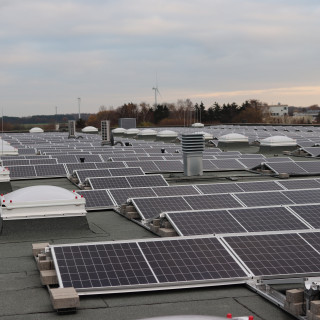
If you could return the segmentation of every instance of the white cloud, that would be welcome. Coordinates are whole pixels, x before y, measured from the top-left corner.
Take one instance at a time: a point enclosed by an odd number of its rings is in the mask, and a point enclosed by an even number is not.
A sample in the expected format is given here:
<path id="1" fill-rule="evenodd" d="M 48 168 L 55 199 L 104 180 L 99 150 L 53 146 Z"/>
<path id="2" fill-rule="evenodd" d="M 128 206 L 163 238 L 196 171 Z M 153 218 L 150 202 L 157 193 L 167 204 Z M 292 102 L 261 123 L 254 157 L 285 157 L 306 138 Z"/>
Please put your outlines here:
<path id="1" fill-rule="evenodd" d="M 225 103 L 234 98 L 241 99 L 255 95 L 277 100 L 281 97 L 299 105 L 306 105 L 317 102 L 320 97 L 319 91 L 274 89 L 269 88 L 315 88 L 318 81 L 318 55 L 320 44 L 318 33 L 320 22 L 320 7 L 317 1 L 279 0 L 198 0 L 139 0 L 135 1 L 123 0 L 101 1 L 65 0 L 2 0 L 0 6 L 0 69 L 4 78 L 0 81 L 0 89 L 3 102 L 10 107 L 12 114 L 50 113 L 53 105 L 63 105 L 66 112 L 72 112 L 75 97 L 82 95 L 85 107 L 95 112 L 101 104 L 116 106 L 129 101 L 138 102 L 142 100 L 152 103 L 155 74 L 157 72 L 165 101 L 189 97 L 211 99 L 218 98 Z M 220 92 L 219 96 L 210 96 L 210 92 Z M 20 110 L 23 105 L 29 106 L 24 111 Z"/>

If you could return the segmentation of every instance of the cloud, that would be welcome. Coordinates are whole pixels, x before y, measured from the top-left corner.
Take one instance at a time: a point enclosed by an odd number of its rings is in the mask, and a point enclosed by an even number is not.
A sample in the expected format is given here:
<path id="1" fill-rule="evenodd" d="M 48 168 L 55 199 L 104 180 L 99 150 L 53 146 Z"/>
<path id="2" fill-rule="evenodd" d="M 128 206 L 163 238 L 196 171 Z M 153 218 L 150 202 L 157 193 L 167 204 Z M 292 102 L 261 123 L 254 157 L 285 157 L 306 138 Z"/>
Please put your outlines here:
<path id="1" fill-rule="evenodd" d="M 54 105 L 60 105 L 67 112 L 73 112 L 75 97 L 82 96 L 84 110 L 96 112 L 101 104 L 117 106 L 129 101 L 138 102 L 142 100 L 152 103 L 155 75 L 157 71 L 163 100 L 174 101 L 179 98 L 208 99 L 218 98 L 225 102 L 232 98 L 240 99 L 256 95 L 271 102 L 280 98 L 283 103 L 308 105 L 320 98 L 318 87 L 318 53 L 320 49 L 319 37 L 316 31 L 320 25 L 320 6 L 316 0 L 301 1 L 295 0 L 200 0 L 196 2 L 189 0 L 138 0 L 133 2 L 128 0 L 94 0 L 89 2 L 82 0 L 27 0 L 2 0 L 0 6 L 0 67 L 1 73 L 0 90 L 3 102 L 13 114 L 51 113 Z"/>

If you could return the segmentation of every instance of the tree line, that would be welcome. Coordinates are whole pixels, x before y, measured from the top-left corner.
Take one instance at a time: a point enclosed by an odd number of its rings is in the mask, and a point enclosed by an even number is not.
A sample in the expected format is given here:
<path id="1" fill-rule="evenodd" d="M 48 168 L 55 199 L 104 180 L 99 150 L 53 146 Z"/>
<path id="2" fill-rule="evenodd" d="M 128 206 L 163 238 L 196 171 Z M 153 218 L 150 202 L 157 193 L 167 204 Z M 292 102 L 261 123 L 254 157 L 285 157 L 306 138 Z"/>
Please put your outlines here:
<path id="1" fill-rule="evenodd" d="M 200 122 L 206 124 L 213 124 L 237 122 L 238 123 L 262 123 L 266 112 L 266 104 L 256 100 L 249 100 L 240 105 L 235 103 L 221 104 L 215 102 L 212 106 L 206 107 L 203 102 L 194 104 L 188 99 L 185 100 L 180 100 L 176 103 L 165 103 L 154 106 L 143 102 L 139 104 L 131 103 L 127 103 L 116 108 L 107 108 L 101 106 L 98 113 L 90 115 L 86 123 L 91 126 L 100 127 L 101 120 L 110 120 L 112 126 L 117 126 L 119 118 L 137 118 L 137 126 L 150 126 L 154 125 L 165 126 L 188 126 L 196 122 Z"/>

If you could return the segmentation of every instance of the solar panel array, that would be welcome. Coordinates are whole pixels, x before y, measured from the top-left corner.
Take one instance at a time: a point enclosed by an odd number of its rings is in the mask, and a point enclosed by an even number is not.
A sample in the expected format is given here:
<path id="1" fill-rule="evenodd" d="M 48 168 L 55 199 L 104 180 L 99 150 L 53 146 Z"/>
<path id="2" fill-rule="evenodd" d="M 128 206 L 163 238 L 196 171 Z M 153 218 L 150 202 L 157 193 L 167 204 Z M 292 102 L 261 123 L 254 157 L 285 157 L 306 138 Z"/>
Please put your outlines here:
<path id="1" fill-rule="evenodd" d="M 243 282 L 248 276 L 242 267 L 228 252 L 218 239 L 212 238 L 204 238 L 200 239 L 182 239 L 127 242 L 116 243 L 112 242 L 55 246 L 51 246 L 52 253 L 58 274 L 60 287 L 74 287 L 79 293 L 96 289 L 100 291 L 118 288 L 122 286 L 140 289 L 146 286 L 150 287 L 162 285 L 187 285 L 198 284 L 202 282 L 233 281 Z"/>

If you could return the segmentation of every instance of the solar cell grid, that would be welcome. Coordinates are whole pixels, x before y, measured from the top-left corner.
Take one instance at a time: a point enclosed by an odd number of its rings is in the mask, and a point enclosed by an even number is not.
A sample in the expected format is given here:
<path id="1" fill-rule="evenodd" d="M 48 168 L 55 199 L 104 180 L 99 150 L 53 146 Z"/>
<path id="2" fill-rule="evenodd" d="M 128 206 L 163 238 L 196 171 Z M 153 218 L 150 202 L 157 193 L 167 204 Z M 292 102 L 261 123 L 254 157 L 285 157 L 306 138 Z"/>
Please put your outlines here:
<path id="1" fill-rule="evenodd" d="M 179 172 L 183 172 L 183 164 L 181 160 L 166 160 L 162 161 L 154 161 L 154 164 L 158 167 L 159 171 L 164 172 L 173 172 L 171 171 Z"/>
<path id="2" fill-rule="evenodd" d="M 99 155 L 80 154 L 76 154 L 78 155 L 75 155 L 78 161 L 79 162 L 80 162 L 80 158 L 84 158 L 86 162 L 102 162 L 102 160 Z"/>
<path id="3" fill-rule="evenodd" d="M 144 175 L 144 174 L 143 170 L 139 167 L 135 168 L 132 167 L 128 168 L 110 168 L 109 171 L 112 177 L 113 176 L 125 176 L 140 175 Z"/>
<path id="4" fill-rule="evenodd" d="M 293 180 L 279 181 L 277 182 L 285 188 L 290 190 L 291 189 L 303 189 L 320 188 L 320 183 L 315 179 L 301 179 L 297 180 Z"/>
<path id="5" fill-rule="evenodd" d="M 320 228 L 320 218 L 319 220 L 320 214 L 320 205 L 304 205 L 300 206 L 290 206 L 290 208 L 306 221 L 315 228 Z"/>
<path id="6" fill-rule="evenodd" d="M 76 170 L 76 174 L 78 178 L 80 184 L 84 182 L 86 178 L 99 177 L 106 177 L 111 175 L 109 171 L 109 169 L 89 169 L 85 170 Z"/>
<path id="7" fill-rule="evenodd" d="M 283 190 L 283 188 L 273 181 L 262 181 L 260 182 L 247 182 L 237 183 L 237 187 L 238 185 L 242 190 L 246 192 L 255 191 Z"/>
<path id="8" fill-rule="evenodd" d="M 242 192 L 242 189 L 234 183 L 219 183 L 215 184 L 200 184 L 195 186 L 204 194 L 226 193 L 241 192 Z"/>
<path id="9" fill-rule="evenodd" d="M 10 178 L 21 178 L 36 177 L 36 172 L 34 166 L 9 166 L 10 174 Z"/>
<path id="10" fill-rule="evenodd" d="M 127 166 L 130 167 L 134 167 L 138 166 L 141 167 L 144 172 L 150 173 L 155 172 L 159 172 L 159 168 L 152 162 L 154 161 L 126 161 Z"/>
<path id="11" fill-rule="evenodd" d="M 320 259 L 320 255 L 297 234 L 275 234 L 271 235 L 257 235 L 224 237 L 224 239 L 239 257 L 248 267 L 255 276 L 272 276 L 283 275 L 320 273 L 319 267 Z"/>
<path id="12" fill-rule="evenodd" d="M 85 180 L 88 181 L 92 188 L 93 189 L 102 189 L 121 188 L 127 188 L 131 186 L 129 184 L 125 177 L 105 177 L 101 178 L 89 178 Z"/>
<path id="13" fill-rule="evenodd" d="M 317 161 L 302 161 L 296 162 L 297 164 L 307 172 L 310 173 L 320 173 L 320 162 L 319 160 Z"/>
<path id="14" fill-rule="evenodd" d="M 122 168 L 126 167 L 125 163 L 122 161 L 118 161 L 112 162 L 111 161 L 107 162 L 95 163 L 96 168 Z"/>
<path id="15" fill-rule="evenodd" d="M 253 193 L 250 192 L 246 193 L 239 193 L 235 195 L 243 203 L 248 207 L 269 206 L 278 205 L 293 204 L 294 202 L 289 199 L 284 195 L 280 192 L 255 192 Z"/>
<path id="16" fill-rule="evenodd" d="M 253 208 L 249 209 L 229 210 L 230 214 L 249 232 L 275 231 L 288 230 L 296 230 L 309 229 L 309 228 L 284 207 L 273 207 L 269 208 L 258 208 L 260 209 Z"/>
<path id="17" fill-rule="evenodd" d="M 86 289 L 93 288 L 114 287 L 128 285 L 144 285 L 157 282 L 139 248 L 136 243 L 120 243 L 116 244 L 103 244 L 89 245 L 73 246 L 53 247 L 61 279 L 61 287 L 73 287 L 76 289 Z"/>
<path id="18" fill-rule="evenodd" d="M 115 201 L 117 205 L 120 205 L 126 202 L 128 198 L 146 197 L 150 197 L 157 196 L 153 189 L 149 187 L 145 187 L 147 188 L 137 188 L 113 189 L 109 189 L 109 191 L 111 195 Z"/>
<path id="19" fill-rule="evenodd" d="M 243 206 L 229 194 L 224 194 L 222 195 L 205 195 L 189 196 L 185 196 L 184 198 L 187 203 L 195 210 L 210 209 L 231 208 L 235 208 Z"/>
<path id="20" fill-rule="evenodd" d="M 234 169 L 238 169 L 242 170 L 246 168 L 239 162 L 235 159 L 219 159 L 217 160 L 210 160 L 217 168 L 222 170 L 223 169 L 230 169 L 230 170 Z"/>
<path id="21" fill-rule="evenodd" d="M 309 190 L 295 190 L 283 191 L 283 194 L 289 198 L 293 203 L 300 204 L 315 203 L 319 203 L 320 201 L 320 189 L 311 189 Z"/>
<path id="22" fill-rule="evenodd" d="M 320 233 L 318 232 L 315 232 L 311 233 L 301 233 L 300 236 L 304 239 L 319 252 L 320 252 Z"/>
<path id="23" fill-rule="evenodd" d="M 175 282 L 199 281 L 217 279 L 226 279 L 246 277 L 245 273 L 228 253 L 226 249 L 222 246 L 218 240 L 214 238 L 206 238 L 204 239 L 186 239 L 188 240 L 155 241 L 141 242 L 139 244 L 146 258 L 160 283 Z"/>
<path id="24" fill-rule="evenodd" d="M 98 209 L 105 208 L 114 207 L 114 204 L 107 192 L 106 190 L 83 190 L 79 191 L 77 190 L 78 194 L 83 196 L 86 200 L 86 204 L 85 206 L 87 210 L 94 209 Z"/>
<path id="25" fill-rule="evenodd" d="M 249 169 L 255 168 L 253 167 L 259 166 L 263 161 L 264 163 L 264 160 L 260 158 L 256 159 L 241 159 L 243 158 L 237 160 L 246 168 Z"/>
<path id="26" fill-rule="evenodd" d="M 72 175 L 73 171 L 78 170 L 92 169 L 96 169 L 96 167 L 95 163 L 66 163 L 65 166 L 70 175 L 71 173 Z"/>
<path id="27" fill-rule="evenodd" d="M 316 157 L 320 155 L 320 147 L 306 147 L 302 148 L 302 149 L 313 157 Z"/>
<path id="28" fill-rule="evenodd" d="M 134 205 L 139 213 L 143 219 L 151 219 L 159 216 L 162 212 L 171 211 L 191 210 L 192 209 L 187 203 L 181 196 L 176 196 L 172 197 L 168 197 L 148 198 L 133 198 L 132 200 Z"/>
<path id="29" fill-rule="evenodd" d="M 166 196 L 185 195 L 195 195 L 200 193 L 191 185 L 182 185 L 180 186 L 171 186 L 157 187 L 153 187 L 153 191 L 155 192 L 157 196 Z"/>
<path id="30" fill-rule="evenodd" d="M 176 228 L 180 235 L 186 236 L 197 235 L 213 234 L 226 233 L 239 233 L 246 232 L 246 230 L 229 214 L 227 210 L 214 210 L 210 211 L 198 211 L 180 212 L 166 213 L 166 215 Z"/>
<path id="31" fill-rule="evenodd" d="M 278 162 L 268 163 L 270 162 L 266 163 L 266 166 L 277 174 L 283 173 L 287 173 L 291 175 L 298 174 L 304 174 L 307 172 L 297 164 L 294 162 Z"/>
<path id="32" fill-rule="evenodd" d="M 55 158 L 56 158 L 58 163 L 73 163 L 80 162 L 76 157 L 75 155 L 56 155 L 52 157 Z"/>
<path id="33" fill-rule="evenodd" d="M 36 165 L 35 167 L 36 175 L 39 177 L 45 177 L 52 176 L 63 177 L 67 175 L 67 173 L 63 164 L 45 164 L 43 165 Z"/>
<path id="34" fill-rule="evenodd" d="M 126 177 L 127 180 L 131 187 L 144 187 L 163 186 L 168 186 L 168 184 L 162 175 L 146 175 L 142 176 L 130 176 Z"/>

